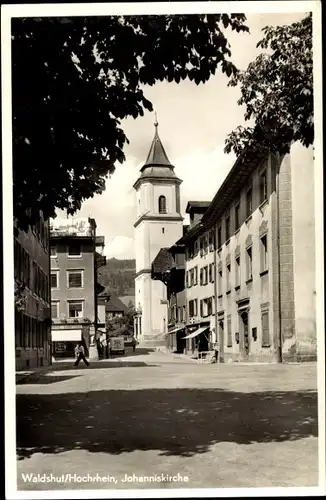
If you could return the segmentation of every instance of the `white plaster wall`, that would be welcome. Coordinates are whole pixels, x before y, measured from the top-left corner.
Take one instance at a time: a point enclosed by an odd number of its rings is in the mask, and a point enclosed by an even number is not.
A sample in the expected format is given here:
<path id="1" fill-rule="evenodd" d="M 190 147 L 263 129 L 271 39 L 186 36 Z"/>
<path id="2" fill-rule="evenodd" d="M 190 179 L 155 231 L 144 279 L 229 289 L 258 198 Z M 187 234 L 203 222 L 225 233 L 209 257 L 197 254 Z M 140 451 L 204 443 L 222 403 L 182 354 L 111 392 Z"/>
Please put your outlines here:
<path id="1" fill-rule="evenodd" d="M 176 187 L 174 183 L 172 184 L 154 184 L 153 189 L 154 211 L 153 209 L 154 214 L 159 212 L 158 208 L 158 201 L 160 196 L 166 196 L 166 203 L 167 213 L 170 214 L 177 215 L 176 208 Z"/>
<path id="2" fill-rule="evenodd" d="M 293 232 L 294 282 L 295 312 L 295 317 L 297 340 L 297 352 L 311 352 L 315 351 L 316 333 L 315 298 L 316 289 L 315 284 L 315 208 L 314 185 L 314 170 L 313 149 L 304 147 L 296 142 L 291 149 L 292 201 Z M 322 210 L 322 207 L 316 207 L 317 210 Z"/>
<path id="3" fill-rule="evenodd" d="M 172 246 L 176 241 L 182 237 L 183 230 L 182 221 L 171 221 L 162 219 L 162 221 L 144 221 L 143 224 L 147 226 L 147 231 L 150 248 L 149 255 L 149 268 L 151 265 L 161 248 L 168 247 Z M 161 230 L 164 229 L 164 232 Z"/>

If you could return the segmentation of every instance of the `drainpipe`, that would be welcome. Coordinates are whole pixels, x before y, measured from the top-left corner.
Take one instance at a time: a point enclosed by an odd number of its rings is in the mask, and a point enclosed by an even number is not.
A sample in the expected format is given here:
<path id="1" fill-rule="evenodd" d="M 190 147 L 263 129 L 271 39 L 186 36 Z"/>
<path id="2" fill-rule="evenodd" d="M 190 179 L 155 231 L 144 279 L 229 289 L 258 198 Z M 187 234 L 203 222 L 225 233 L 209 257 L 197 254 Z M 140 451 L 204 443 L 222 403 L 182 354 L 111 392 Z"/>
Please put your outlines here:
<path id="1" fill-rule="evenodd" d="M 278 318 L 279 328 L 278 337 L 277 360 L 278 363 L 282 363 L 282 326 L 281 303 L 281 282 L 280 280 L 281 276 L 280 253 L 280 217 L 279 194 L 279 189 L 280 179 L 279 181 L 280 173 L 280 166 L 279 164 L 278 169 L 276 176 L 276 194 L 277 216 L 276 220 L 277 226 L 277 242 L 278 264 Z M 279 155 L 277 155 L 277 159 L 279 163 Z"/>

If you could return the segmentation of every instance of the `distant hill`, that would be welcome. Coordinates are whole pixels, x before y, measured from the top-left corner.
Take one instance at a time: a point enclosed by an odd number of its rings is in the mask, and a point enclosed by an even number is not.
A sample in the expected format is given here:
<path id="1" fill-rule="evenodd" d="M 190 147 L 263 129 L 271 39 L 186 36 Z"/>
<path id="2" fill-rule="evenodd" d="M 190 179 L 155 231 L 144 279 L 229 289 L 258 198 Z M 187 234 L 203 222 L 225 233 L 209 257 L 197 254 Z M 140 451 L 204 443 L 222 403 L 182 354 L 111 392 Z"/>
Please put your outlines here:
<path id="1" fill-rule="evenodd" d="M 135 296 L 135 286 L 134 279 L 135 281 L 136 264 L 135 259 L 120 259 L 112 258 L 106 260 L 106 265 L 99 268 L 98 271 L 98 280 L 101 285 L 108 287 L 111 293 L 119 297 L 130 296 Z"/>

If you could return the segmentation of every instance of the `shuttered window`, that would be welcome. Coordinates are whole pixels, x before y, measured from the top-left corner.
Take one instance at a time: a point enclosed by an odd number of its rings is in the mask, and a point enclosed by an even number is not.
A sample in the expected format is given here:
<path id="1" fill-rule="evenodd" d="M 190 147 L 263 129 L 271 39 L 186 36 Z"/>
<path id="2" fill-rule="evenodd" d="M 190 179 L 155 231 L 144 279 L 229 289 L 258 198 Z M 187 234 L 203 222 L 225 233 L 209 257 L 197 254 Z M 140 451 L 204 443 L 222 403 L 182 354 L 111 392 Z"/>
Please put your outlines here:
<path id="1" fill-rule="evenodd" d="M 270 345 L 269 325 L 269 315 L 268 311 L 263 311 L 262 314 L 261 318 L 262 320 L 262 347 L 269 347 Z"/>
<path id="2" fill-rule="evenodd" d="M 232 337 L 231 322 L 231 318 L 230 316 L 227 320 L 227 347 L 232 347 Z"/>

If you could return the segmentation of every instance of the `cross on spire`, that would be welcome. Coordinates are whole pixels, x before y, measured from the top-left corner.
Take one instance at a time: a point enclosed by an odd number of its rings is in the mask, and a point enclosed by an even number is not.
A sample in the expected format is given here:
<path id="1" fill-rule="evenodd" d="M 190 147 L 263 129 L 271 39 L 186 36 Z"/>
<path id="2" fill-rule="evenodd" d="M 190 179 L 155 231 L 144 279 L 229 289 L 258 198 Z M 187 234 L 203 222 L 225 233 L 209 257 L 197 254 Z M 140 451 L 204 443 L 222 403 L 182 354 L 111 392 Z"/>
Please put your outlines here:
<path id="1" fill-rule="evenodd" d="M 155 120 L 154 125 L 156 128 L 156 130 L 158 126 L 157 115 L 156 110 L 155 112 Z"/>

